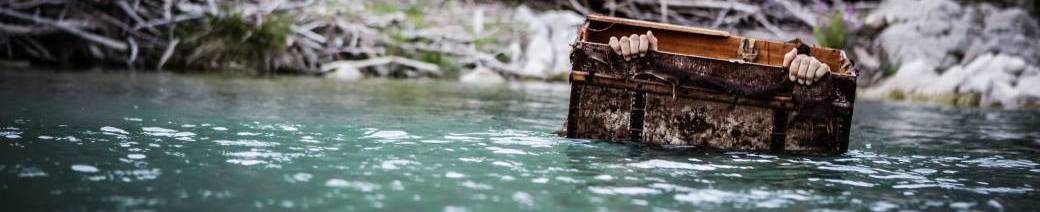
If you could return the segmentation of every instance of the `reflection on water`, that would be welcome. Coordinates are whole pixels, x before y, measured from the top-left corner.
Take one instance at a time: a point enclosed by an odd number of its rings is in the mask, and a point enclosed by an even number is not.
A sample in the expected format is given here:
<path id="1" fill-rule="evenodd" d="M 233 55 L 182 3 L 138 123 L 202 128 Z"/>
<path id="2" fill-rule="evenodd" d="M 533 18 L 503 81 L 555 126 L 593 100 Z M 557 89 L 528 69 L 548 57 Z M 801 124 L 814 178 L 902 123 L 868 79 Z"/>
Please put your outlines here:
<path id="1" fill-rule="evenodd" d="M 530 83 L 500 87 L 475 87 L 440 81 L 381 81 L 341 82 L 307 78 L 267 79 L 139 73 L 59 73 L 0 70 L 0 176 L 0 193 L 5 199 L 3 207 L 39 210 L 253 210 L 257 209 L 360 210 L 413 210 L 417 208 L 452 211 L 545 210 L 707 210 L 720 208 L 805 210 L 818 208 L 868 210 L 914 209 L 1025 210 L 1038 203 L 1040 127 L 1040 112 L 931 107 L 863 102 L 857 104 L 849 153 L 839 156 L 823 157 L 735 152 L 695 152 L 651 149 L 604 142 L 563 139 L 554 135 L 565 115 L 568 91 L 567 85 Z"/>

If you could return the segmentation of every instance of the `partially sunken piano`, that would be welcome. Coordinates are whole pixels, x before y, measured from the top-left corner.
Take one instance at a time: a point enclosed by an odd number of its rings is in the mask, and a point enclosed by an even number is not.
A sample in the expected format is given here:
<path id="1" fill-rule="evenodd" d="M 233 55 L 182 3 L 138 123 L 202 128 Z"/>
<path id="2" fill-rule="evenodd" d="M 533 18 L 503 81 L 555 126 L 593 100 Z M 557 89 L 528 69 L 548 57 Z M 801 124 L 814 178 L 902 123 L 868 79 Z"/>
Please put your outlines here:
<path id="1" fill-rule="evenodd" d="M 570 77 L 572 87 L 567 119 L 562 133 L 565 137 L 641 143 L 655 145 L 692 147 L 700 149 L 783 152 L 802 154 L 840 154 L 847 150 L 856 91 L 856 71 L 853 64 L 841 50 L 806 46 L 799 41 L 781 42 L 755 39 L 731 35 L 727 32 L 601 16 L 589 16 L 580 30 L 571 54 L 572 71 Z M 810 86 L 789 82 L 786 68 L 782 66 L 784 54 L 795 48 L 802 54 L 811 55 L 828 66 L 831 72 Z M 609 38 L 645 33 L 650 29 L 659 41 L 658 50 L 649 52 L 643 57 L 626 61 L 608 46 Z"/>

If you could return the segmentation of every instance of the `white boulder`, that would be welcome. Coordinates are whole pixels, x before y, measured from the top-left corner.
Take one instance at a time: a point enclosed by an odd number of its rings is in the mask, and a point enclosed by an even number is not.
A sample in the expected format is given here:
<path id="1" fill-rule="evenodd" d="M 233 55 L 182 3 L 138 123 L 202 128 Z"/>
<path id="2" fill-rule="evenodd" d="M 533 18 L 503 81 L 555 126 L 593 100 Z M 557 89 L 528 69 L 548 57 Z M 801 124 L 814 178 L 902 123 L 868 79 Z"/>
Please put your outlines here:
<path id="1" fill-rule="evenodd" d="M 521 70 L 519 74 L 529 77 L 544 78 L 565 73 L 570 69 L 569 53 L 571 48 L 570 44 L 576 39 L 578 26 L 583 23 L 584 18 L 578 14 L 570 11 L 552 11 L 539 14 L 535 14 L 525 6 L 519 6 L 515 15 L 516 20 L 527 25 L 529 39 L 524 50 Z"/>

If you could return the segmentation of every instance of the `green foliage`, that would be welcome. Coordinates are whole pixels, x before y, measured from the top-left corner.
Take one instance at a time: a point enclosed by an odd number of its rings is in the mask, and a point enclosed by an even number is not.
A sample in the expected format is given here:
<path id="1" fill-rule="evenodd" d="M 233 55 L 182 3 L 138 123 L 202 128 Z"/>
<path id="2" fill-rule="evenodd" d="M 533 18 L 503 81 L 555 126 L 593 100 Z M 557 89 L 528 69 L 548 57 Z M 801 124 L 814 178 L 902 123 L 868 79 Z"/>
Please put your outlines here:
<path id="1" fill-rule="evenodd" d="M 185 44 L 193 49 L 192 53 L 186 58 L 189 63 L 209 65 L 215 64 L 223 66 L 232 63 L 244 64 L 253 69 L 268 69 L 266 61 L 276 54 L 286 50 L 286 39 L 290 32 L 291 19 L 280 15 L 270 16 L 258 25 L 250 22 L 237 13 L 211 17 L 202 23 L 194 26 L 188 26 L 174 33 L 180 36 L 187 37 Z"/>
<path id="2" fill-rule="evenodd" d="M 885 78 L 889 77 L 897 73 L 898 69 L 895 67 L 889 64 L 883 64 L 880 68 L 882 72 L 882 77 Z"/>
<path id="3" fill-rule="evenodd" d="M 462 68 L 461 65 L 454 60 L 453 57 L 437 52 L 423 51 L 419 51 L 415 57 L 418 60 L 429 63 L 435 64 L 443 70 L 448 77 L 454 77 L 458 75 L 458 70 Z"/>
<path id="4" fill-rule="evenodd" d="M 836 11 L 827 17 L 824 24 L 814 30 L 814 36 L 819 44 L 825 47 L 837 49 L 845 49 L 847 37 L 850 33 L 843 18 L 843 14 L 839 11 Z"/>

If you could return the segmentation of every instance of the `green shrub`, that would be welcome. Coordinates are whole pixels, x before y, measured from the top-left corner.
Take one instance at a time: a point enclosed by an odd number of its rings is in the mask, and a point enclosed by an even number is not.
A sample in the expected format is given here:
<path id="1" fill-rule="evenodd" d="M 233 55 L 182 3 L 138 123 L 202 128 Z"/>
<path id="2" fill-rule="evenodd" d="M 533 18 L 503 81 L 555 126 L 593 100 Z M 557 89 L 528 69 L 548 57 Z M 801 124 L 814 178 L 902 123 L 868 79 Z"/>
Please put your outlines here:
<path id="1" fill-rule="evenodd" d="M 845 49 L 847 37 L 850 32 L 849 31 L 844 20 L 843 15 L 840 11 L 836 11 L 827 16 L 823 24 L 822 24 L 814 30 L 814 36 L 819 44 L 825 47 L 837 49 Z"/>

